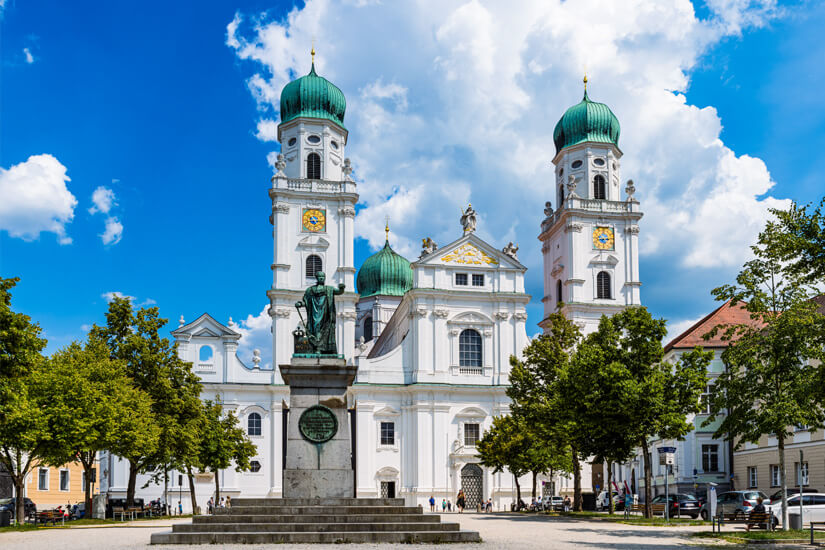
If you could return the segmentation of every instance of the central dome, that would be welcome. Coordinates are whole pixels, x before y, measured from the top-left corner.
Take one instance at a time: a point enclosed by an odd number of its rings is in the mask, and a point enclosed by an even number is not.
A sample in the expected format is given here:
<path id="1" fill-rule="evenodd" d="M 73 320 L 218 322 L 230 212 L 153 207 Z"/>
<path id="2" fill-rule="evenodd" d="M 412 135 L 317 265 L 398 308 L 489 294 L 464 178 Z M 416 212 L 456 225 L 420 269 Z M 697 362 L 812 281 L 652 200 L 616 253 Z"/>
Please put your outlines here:
<path id="1" fill-rule="evenodd" d="M 332 121 L 345 129 L 344 124 L 346 101 L 343 93 L 339 88 L 326 79 L 316 74 L 313 61 L 311 70 L 308 74 L 289 83 L 283 88 L 280 98 L 280 115 L 282 124 L 299 117 L 318 118 Z"/>
<path id="2" fill-rule="evenodd" d="M 569 108 L 558 122 L 554 130 L 553 136 L 557 154 L 563 149 L 584 142 L 610 143 L 618 147 L 620 128 L 619 121 L 607 105 L 591 101 L 585 91 L 583 99 L 580 103 Z"/>
<path id="3" fill-rule="evenodd" d="M 387 240 L 382 249 L 365 260 L 360 269 L 356 280 L 358 292 L 362 298 L 376 295 L 391 296 L 402 296 L 413 287 L 413 275 L 410 262 L 392 250 Z"/>

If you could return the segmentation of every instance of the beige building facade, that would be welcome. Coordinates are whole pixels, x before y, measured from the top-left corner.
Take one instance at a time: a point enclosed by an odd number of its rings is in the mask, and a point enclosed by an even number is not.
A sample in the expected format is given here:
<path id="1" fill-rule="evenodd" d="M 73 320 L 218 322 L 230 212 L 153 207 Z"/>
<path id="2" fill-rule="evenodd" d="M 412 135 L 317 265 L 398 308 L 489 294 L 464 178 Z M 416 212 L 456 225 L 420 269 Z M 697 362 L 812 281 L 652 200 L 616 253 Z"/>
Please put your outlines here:
<path id="1" fill-rule="evenodd" d="M 788 487 L 797 487 L 801 483 L 803 487 L 820 491 L 825 490 L 825 432 L 821 429 L 810 431 L 803 427 L 792 429 L 792 435 L 785 441 L 785 473 Z M 763 435 L 757 444 L 746 443 L 734 453 L 734 479 L 738 487 L 759 490 L 769 496 L 780 489 L 780 469 L 777 442 L 776 437 Z"/>
<path id="2" fill-rule="evenodd" d="M 52 467 L 44 465 L 34 467 L 27 477 L 25 487 L 25 496 L 31 499 L 36 505 L 39 510 L 55 508 L 59 505 L 75 504 L 83 502 L 85 498 L 85 488 L 86 478 L 81 462 L 75 462 L 57 467 Z M 97 484 L 92 487 L 97 491 Z"/>

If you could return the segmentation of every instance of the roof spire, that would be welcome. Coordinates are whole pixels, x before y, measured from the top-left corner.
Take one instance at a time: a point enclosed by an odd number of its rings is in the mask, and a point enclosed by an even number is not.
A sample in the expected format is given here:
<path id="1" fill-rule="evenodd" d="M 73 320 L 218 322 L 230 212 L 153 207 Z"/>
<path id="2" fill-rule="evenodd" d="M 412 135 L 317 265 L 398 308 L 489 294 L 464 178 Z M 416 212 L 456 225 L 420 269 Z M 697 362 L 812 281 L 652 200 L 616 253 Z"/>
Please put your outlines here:
<path id="1" fill-rule="evenodd" d="M 389 216 L 386 216 L 385 219 L 385 242 L 389 243 L 388 242 L 389 228 L 388 222 L 389 224 Z"/>
<path id="2" fill-rule="evenodd" d="M 587 97 L 587 86 L 588 80 L 586 72 L 586 70 L 585 70 L 583 79 L 584 89 L 584 96 Z"/>
<path id="3" fill-rule="evenodd" d="M 315 73 L 314 61 L 315 59 L 315 53 L 314 44 L 315 40 L 314 36 L 312 40 L 311 55 L 312 62 L 311 69 L 311 73 Z"/>

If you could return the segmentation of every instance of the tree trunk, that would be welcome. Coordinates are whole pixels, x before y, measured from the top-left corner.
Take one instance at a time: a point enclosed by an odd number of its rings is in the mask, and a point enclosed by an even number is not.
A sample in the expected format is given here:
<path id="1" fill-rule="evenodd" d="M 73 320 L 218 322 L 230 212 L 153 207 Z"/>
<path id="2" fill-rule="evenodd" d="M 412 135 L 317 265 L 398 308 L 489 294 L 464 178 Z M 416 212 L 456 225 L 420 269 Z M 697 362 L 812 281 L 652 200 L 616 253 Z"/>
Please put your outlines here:
<path id="1" fill-rule="evenodd" d="M 607 486 L 606 488 L 608 497 L 609 509 L 609 514 L 612 515 L 615 513 L 615 505 L 612 492 L 612 484 L 613 478 L 612 465 L 612 461 L 606 461 L 607 471 Z"/>
<path id="2" fill-rule="evenodd" d="M 648 442 L 646 437 L 642 437 L 640 446 L 641 446 L 643 453 L 644 474 L 645 486 L 645 507 L 644 516 L 647 518 L 653 518 L 652 509 L 652 494 L 651 490 L 652 476 L 652 466 L 650 463 L 650 458 L 648 450 Z"/>
<path id="3" fill-rule="evenodd" d="M 137 466 L 131 459 L 129 462 L 129 476 L 127 488 L 126 507 L 132 507 L 134 503 L 135 492 L 137 472 Z"/>
<path id="4" fill-rule="evenodd" d="M 782 506 L 782 526 L 783 530 L 789 530 L 788 517 L 787 492 L 787 486 L 785 462 L 785 443 L 783 434 L 777 434 L 778 452 L 779 459 L 780 479 Z M 801 494 L 799 498 L 803 498 Z"/>
<path id="5" fill-rule="evenodd" d="M 518 476 L 514 476 L 517 494 L 516 507 L 516 512 L 517 510 L 518 512 L 521 501 L 521 492 L 520 485 L 518 480 Z"/>
<path id="6" fill-rule="evenodd" d="M 216 470 L 214 472 L 216 489 L 215 498 L 215 504 L 216 508 L 219 504 L 220 498 L 219 475 L 219 472 L 220 471 Z"/>
<path id="7" fill-rule="evenodd" d="M 537 474 L 536 472 L 532 472 L 532 497 L 534 501 L 536 498 L 537 478 Z"/>
<path id="8" fill-rule="evenodd" d="M 192 508 L 192 514 L 194 515 L 196 514 L 197 506 L 196 495 L 194 483 L 194 475 L 193 477 L 191 466 L 187 465 L 187 476 L 189 484 L 190 492 L 190 496 Z"/>
<path id="9" fill-rule="evenodd" d="M 91 495 L 91 470 L 93 466 L 95 453 L 87 453 L 81 452 L 80 455 L 81 463 L 85 472 L 86 485 L 84 489 L 85 495 L 84 501 L 85 505 L 84 515 L 84 519 L 87 519 L 91 517 L 92 510 Z M 91 461 L 86 459 L 91 457 Z"/>
<path id="10" fill-rule="evenodd" d="M 574 482 L 574 491 L 573 510 L 581 512 L 583 503 L 582 504 L 581 481 L 581 469 L 576 449 L 571 446 Z"/>
<path id="11" fill-rule="evenodd" d="M 23 525 L 25 522 L 25 499 L 23 495 L 24 491 L 24 485 L 25 475 L 12 475 L 14 485 L 15 489 L 16 503 L 15 520 L 18 525 Z"/>

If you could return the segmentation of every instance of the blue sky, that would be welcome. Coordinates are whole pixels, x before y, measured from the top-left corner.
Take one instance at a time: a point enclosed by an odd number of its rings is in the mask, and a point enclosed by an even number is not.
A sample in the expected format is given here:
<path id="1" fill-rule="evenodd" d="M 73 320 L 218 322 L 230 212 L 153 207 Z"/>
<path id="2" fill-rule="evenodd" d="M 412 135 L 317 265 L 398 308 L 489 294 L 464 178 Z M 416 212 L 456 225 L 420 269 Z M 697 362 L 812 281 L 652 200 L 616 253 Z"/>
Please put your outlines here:
<path id="1" fill-rule="evenodd" d="M 5 0 L 0 31 L 0 276 L 21 276 L 13 304 L 42 324 L 52 350 L 84 335 L 84 327 L 102 320 L 108 292 L 134 296 L 137 303 L 156 303 L 174 328 L 180 314 L 191 320 L 206 310 L 224 323 L 231 315 L 249 335 L 248 354 L 254 341 L 267 353 L 263 309 L 272 277 L 268 154 L 278 149 L 266 130 L 266 120 L 277 120 L 277 94 L 292 75 L 308 71 L 308 45 L 316 39 L 319 72 L 339 85 L 347 97 L 348 149 L 363 198 L 357 220 L 356 267 L 383 241 L 383 217 L 390 214 L 394 246 L 412 260 L 423 235 L 443 243 L 459 236 L 457 207 L 471 200 L 481 215 L 479 234 L 501 248 L 509 239 L 520 243 L 520 258 L 528 266 L 529 334 L 537 332 L 542 291 L 538 231 L 544 201 L 551 199 L 552 127 L 567 107 L 580 100 L 582 67 L 591 74 L 591 97 L 609 104 L 622 122 L 623 178 L 634 178 L 642 204 L 642 299 L 652 311 L 682 328 L 715 307 L 708 290 L 732 279 L 770 205 L 819 200 L 822 193 L 817 161 L 825 144 L 825 107 L 819 97 L 825 80 L 825 46 L 818 37 L 825 20 L 825 8 L 814 1 L 775 5 L 767 0 L 744 2 L 674 3 L 673 13 L 660 14 L 655 2 L 631 0 L 606 28 L 583 16 L 598 0 L 575 5 L 544 2 L 497 16 L 494 3 L 440 2 L 428 7 L 347 3 L 211 2 L 35 2 Z"/>

